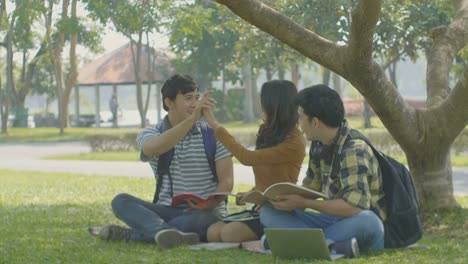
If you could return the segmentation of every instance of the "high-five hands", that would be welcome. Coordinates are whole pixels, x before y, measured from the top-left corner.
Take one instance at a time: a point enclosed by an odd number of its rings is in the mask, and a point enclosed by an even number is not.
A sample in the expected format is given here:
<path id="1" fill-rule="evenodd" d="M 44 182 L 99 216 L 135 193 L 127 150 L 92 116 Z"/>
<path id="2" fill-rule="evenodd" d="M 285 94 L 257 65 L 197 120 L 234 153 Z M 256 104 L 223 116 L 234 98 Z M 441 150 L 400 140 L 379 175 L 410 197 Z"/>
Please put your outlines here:
<path id="1" fill-rule="evenodd" d="M 215 106 L 216 102 L 211 96 L 210 98 L 210 93 L 209 91 L 205 91 L 202 95 L 200 99 L 198 100 L 197 105 L 193 114 L 194 120 L 197 121 L 201 118 L 202 114 L 202 111 L 205 109 L 210 109 Z"/>
<path id="2" fill-rule="evenodd" d="M 208 101 L 212 103 L 209 104 L 207 103 L 203 105 L 202 112 L 202 114 L 205 119 L 210 126 L 214 129 L 218 128 L 220 125 L 216 118 L 214 117 L 212 109 L 216 103 L 216 101 L 212 98 L 210 97 L 210 93 L 205 91 L 204 96 L 206 95 Z"/>

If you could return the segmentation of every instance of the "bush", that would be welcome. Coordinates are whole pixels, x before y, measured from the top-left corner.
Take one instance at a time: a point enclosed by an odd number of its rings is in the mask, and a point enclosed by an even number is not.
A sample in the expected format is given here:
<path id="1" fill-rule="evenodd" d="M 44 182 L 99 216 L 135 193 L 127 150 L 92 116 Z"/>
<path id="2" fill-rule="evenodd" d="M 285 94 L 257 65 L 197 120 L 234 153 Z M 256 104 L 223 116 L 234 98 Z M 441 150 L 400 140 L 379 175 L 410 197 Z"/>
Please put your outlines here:
<path id="1" fill-rule="evenodd" d="M 138 150 L 138 147 L 136 143 L 137 132 L 132 132 L 130 133 L 124 133 L 119 135 L 99 134 L 86 137 L 86 141 L 88 141 L 91 147 L 93 152 L 125 151 Z M 403 155 L 404 153 L 402 149 L 388 132 L 384 130 L 380 131 L 372 131 L 360 130 L 372 143 L 378 150 L 390 155 Z M 235 139 L 243 145 L 248 147 L 255 146 L 257 130 L 247 130 L 245 131 L 232 132 Z M 457 155 L 465 155 L 468 151 L 468 130 L 463 130 L 461 134 L 456 139 L 452 146 L 452 151 Z"/>
<path id="2" fill-rule="evenodd" d="M 84 139 L 90 144 L 92 152 L 99 152 L 122 151 L 130 151 L 139 149 L 136 143 L 136 139 L 137 133 L 124 133 L 119 135 L 110 135 L 108 134 L 104 135 L 100 134 L 88 136 Z"/>

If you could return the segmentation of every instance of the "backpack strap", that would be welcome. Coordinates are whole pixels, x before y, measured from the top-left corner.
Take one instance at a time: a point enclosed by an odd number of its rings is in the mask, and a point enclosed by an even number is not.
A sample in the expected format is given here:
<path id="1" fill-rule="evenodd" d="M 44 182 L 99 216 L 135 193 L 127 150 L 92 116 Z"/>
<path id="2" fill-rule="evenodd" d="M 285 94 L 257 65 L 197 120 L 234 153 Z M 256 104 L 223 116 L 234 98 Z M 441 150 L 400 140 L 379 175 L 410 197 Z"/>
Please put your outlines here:
<path id="1" fill-rule="evenodd" d="M 172 197 L 173 191 L 172 178 L 170 172 L 169 167 L 173 157 L 174 153 L 174 148 L 171 148 L 170 150 L 160 155 L 158 161 L 157 167 L 156 184 L 156 188 L 153 200 L 153 203 L 157 203 L 162 186 L 163 178 L 166 173 L 170 182 L 171 192 Z M 156 129 L 157 128 L 161 134 L 169 129 L 170 129 L 170 124 L 167 115 L 160 123 L 156 125 Z"/>
<path id="2" fill-rule="evenodd" d="M 200 123 L 203 140 L 205 151 L 210 168 L 214 178 L 214 182 L 218 182 L 218 179 L 216 171 L 215 155 L 216 153 L 216 140 L 214 134 L 214 130 L 210 127 L 208 125 L 206 121 L 201 120 L 199 123 Z"/>

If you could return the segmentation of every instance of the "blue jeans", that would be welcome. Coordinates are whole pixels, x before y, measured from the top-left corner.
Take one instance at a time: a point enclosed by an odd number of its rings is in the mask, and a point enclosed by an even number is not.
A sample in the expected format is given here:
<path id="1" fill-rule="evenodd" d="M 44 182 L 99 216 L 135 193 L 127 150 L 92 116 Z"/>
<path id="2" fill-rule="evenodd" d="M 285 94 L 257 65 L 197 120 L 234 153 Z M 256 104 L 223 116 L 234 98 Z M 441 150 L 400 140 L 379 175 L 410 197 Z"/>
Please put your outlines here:
<path id="1" fill-rule="evenodd" d="M 220 218 L 216 213 L 199 210 L 195 210 L 184 211 L 189 207 L 173 207 L 154 204 L 140 199 L 128 194 L 118 194 L 112 201 L 112 208 L 115 216 L 127 224 L 132 230 L 131 240 L 137 241 L 154 242 L 154 237 L 157 232 L 166 229 L 177 229 L 183 232 L 193 232 L 197 233 L 202 241 L 206 241 L 206 231 L 210 225 L 220 220 Z"/>
<path id="2" fill-rule="evenodd" d="M 383 249 L 384 245 L 384 229 L 383 224 L 379 217 L 373 212 L 369 210 L 364 210 L 350 217 L 345 218 L 332 216 L 321 213 L 311 212 L 305 212 L 301 210 L 285 211 L 273 208 L 270 203 L 263 205 L 260 211 L 260 218 L 261 222 L 265 228 L 318 228 L 323 229 L 328 245 L 338 241 L 348 240 L 355 236 L 361 251 L 373 251 Z"/>

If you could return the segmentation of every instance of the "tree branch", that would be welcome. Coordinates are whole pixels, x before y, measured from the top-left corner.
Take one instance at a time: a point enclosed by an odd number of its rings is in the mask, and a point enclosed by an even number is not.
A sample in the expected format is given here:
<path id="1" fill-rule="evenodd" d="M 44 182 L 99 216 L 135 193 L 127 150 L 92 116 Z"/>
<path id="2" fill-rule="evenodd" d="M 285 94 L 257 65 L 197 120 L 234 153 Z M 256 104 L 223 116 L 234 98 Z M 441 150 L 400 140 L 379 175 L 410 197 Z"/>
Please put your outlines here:
<path id="1" fill-rule="evenodd" d="M 457 83 L 450 94 L 436 110 L 434 114 L 442 116 L 436 120 L 444 120 L 447 124 L 439 124 L 446 129 L 447 140 L 451 140 L 448 142 L 452 142 L 455 137 L 459 134 L 468 123 L 468 65 L 465 65 L 463 73 L 460 77 Z"/>
<path id="2" fill-rule="evenodd" d="M 220 4 L 224 5 L 237 15 L 249 23 L 253 25 L 276 38 L 310 59 L 331 70 L 341 75 L 344 73 L 343 63 L 346 47 L 338 45 L 326 39 L 296 23 L 289 18 L 257 0 L 215 0 Z"/>
<path id="3" fill-rule="evenodd" d="M 449 26 L 445 27 L 444 26 L 435 28 L 431 31 L 431 36 L 433 39 L 433 46 L 428 56 L 427 77 L 427 91 L 428 93 L 427 106 L 434 106 L 442 102 L 447 97 L 450 92 L 449 81 L 449 76 L 455 56 L 456 56 L 457 52 L 464 48 L 468 41 L 468 0 L 456 1 L 459 9 L 453 21 Z"/>
<path id="4" fill-rule="evenodd" d="M 364 64 L 370 65 L 372 60 L 373 42 L 373 37 L 376 25 L 379 19 L 381 6 L 381 1 L 377 0 L 360 0 L 357 6 L 353 9 L 352 14 L 349 48 L 350 58 L 353 63 Z"/>

